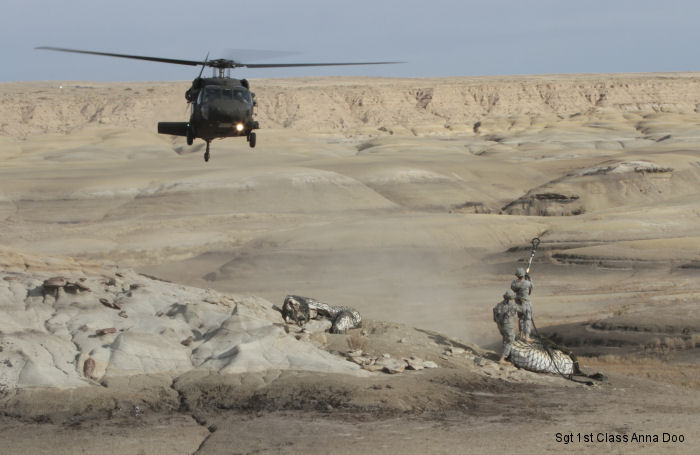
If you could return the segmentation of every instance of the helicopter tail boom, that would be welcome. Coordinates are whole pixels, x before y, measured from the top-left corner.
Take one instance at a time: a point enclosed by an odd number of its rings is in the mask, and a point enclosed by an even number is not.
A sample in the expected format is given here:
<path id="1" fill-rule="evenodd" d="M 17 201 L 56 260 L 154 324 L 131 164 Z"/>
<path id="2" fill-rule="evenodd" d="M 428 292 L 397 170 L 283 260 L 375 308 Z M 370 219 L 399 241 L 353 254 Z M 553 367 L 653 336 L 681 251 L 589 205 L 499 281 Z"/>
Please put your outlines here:
<path id="1" fill-rule="evenodd" d="M 158 122 L 158 133 L 178 136 L 187 136 L 187 122 Z"/>

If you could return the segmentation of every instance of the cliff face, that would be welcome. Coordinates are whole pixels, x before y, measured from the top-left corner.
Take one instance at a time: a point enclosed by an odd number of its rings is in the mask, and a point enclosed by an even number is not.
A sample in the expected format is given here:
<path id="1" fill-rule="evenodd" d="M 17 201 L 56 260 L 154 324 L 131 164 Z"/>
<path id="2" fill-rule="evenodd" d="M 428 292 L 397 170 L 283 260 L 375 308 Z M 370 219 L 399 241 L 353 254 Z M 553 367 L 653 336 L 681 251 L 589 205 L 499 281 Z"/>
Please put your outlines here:
<path id="1" fill-rule="evenodd" d="M 368 80 L 364 83 L 335 80 L 308 81 L 304 84 L 299 84 L 265 81 L 258 87 L 261 123 L 277 127 L 288 127 L 304 130 L 332 130 L 377 129 L 386 130 L 406 128 L 420 134 L 420 128 L 439 127 L 450 130 L 479 132 L 495 120 L 508 119 L 505 123 L 506 128 L 526 129 L 543 119 L 585 114 L 596 108 L 613 113 L 694 112 L 700 102 L 700 78 L 694 75 L 670 76 L 601 75 L 597 76 L 555 76 L 486 79 L 476 78 L 408 80 Z"/>
<path id="2" fill-rule="evenodd" d="M 286 128 L 303 132 L 374 133 L 378 134 L 405 133 L 420 135 L 439 132 L 484 133 L 502 130 L 519 131 L 547 121 L 599 112 L 620 117 L 629 114 L 646 114 L 658 112 L 696 113 L 700 102 L 700 75 L 696 73 L 667 74 L 593 75 L 530 76 L 490 78 L 397 79 L 319 78 L 250 81 L 258 101 L 257 117 L 262 128 Z M 140 128 L 154 132 L 157 121 L 176 121 L 187 119 L 187 107 L 183 94 L 189 84 L 185 82 L 159 83 L 123 83 L 101 84 L 74 82 L 42 82 L 38 83 L 8 83 L 0 85 L 0 135 L 20 138 L 39 133 L 64 133 L 87 126 L 104 124 L 117 127 Z"/>

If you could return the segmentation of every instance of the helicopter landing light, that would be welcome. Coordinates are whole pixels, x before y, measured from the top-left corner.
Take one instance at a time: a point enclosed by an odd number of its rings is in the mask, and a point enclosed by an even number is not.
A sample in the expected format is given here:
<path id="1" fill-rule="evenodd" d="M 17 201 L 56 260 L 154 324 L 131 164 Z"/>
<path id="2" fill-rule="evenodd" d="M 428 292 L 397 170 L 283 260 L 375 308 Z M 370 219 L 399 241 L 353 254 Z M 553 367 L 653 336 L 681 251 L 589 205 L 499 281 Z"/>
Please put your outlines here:
<path id="1" fill-rule="evenodd" d="M 235 126 L 236 130 L 239 132 L 243 131 L 244 127 L 245 126 L 241 123 L 237 123 Z"/>

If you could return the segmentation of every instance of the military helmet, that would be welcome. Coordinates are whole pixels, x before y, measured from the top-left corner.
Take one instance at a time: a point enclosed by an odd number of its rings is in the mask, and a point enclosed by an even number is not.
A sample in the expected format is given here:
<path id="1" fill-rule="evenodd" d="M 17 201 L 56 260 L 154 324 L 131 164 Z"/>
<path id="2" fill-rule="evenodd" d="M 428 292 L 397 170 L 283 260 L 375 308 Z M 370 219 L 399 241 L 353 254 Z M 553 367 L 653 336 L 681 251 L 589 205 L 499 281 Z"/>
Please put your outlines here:
<path id="1" fill-rule="evenodd" d="M 525 276 L 525 271 L 522 267 L 518 267 L 515 272 L 515 276 L 519 278 Z"/>
<path id="2" fill-rule="evenodd" d="M 506 299 L 510 300 L 515 298 L 516 296 L 515 292 L 510 289 L 509 289 L 504 293 L 503 297 Z"/>

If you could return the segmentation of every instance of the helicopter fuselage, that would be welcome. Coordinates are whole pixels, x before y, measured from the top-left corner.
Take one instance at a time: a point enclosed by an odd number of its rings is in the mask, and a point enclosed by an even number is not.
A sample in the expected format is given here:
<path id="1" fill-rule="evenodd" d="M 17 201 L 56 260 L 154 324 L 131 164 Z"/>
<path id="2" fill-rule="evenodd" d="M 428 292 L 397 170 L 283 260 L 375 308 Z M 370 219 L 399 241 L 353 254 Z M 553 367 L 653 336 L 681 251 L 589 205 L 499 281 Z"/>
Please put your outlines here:
<path id="1" fill-rule="evenodd" d="M 255 101 L 254 94 L 249 90 L 248 81 L 228 78 L 196 78 L 185 95 L 191 106 L 189 125 L 192 131 L 192 137 L 207 140 L 224 137 L 248 136 L 255 129 L 259 128 L 258 123 L 253 120 Z"/>
<path id="2" fill-rule="evenodd" d="M 158 133 L 186 137 L 188 145 L 192 145 L 195 138 L 202 138 L 207 144 L 205 160 L 209 159 L 209 144 L 213 139 L 229 137 L 245 136 L 251 147 L 255 147 L 256 140 L 254 130 L 259 128 L 258 122 L 253 119 L 254 109 L 256 105 L 255 95 L 250 91 L 248 81 L 223 77 L 205 78 L 199 77 L 194 79 L 191 86 L 185 93 L 185 97 L 190 105 L 190 118 L 188 122 L 158 122 Z"/>

